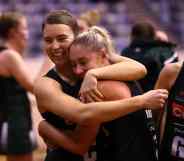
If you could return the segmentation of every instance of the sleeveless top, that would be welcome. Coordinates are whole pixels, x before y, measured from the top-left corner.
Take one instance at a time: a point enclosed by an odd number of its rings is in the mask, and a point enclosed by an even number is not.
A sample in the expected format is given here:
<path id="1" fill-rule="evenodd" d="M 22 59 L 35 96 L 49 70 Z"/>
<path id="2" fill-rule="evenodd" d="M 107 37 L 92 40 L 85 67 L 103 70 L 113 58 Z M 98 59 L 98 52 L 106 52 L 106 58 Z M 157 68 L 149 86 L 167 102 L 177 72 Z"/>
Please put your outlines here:
<path id="1" fill-rule="evenodd" d="M 55 70 L 56 69 L 51 69 L 45 76 L 53 79 L 57 81 L 62 87 L 63 92 L 73 97 L 77 98 L 81 83 L 82 82 L 78 82 L 73 86 L 72 86 L 62 79 Z M 73 130 L 76 126 L 77 125 L 73 123 L 68 121 L 61 117 L 54 114 L 54 113 L 49 112 L 45 112 L 43 113 L 42 114 L 43 118 L 52 125 L 57 128 L 63 130 Z M 49 153 L 53 153 L 51 154 L 54 155 L 54 152 L 57 156 L 59 151 L 60 155 L 59 156 L 61 157 L 60 160 L 65 160 L 69 161 L 74 160 L 76 161 L 81 160 L 84 158 L 81 156 L 68 151 L 63 148 L 60 147 L 55 149 L 49 150 L 47 155 L 49 155 Z"/>
<path id="2" fill-rule="evenodd" d="M 26 90 L 16 81 L 14 77 L 11 76 L 9 77 L 0 76 L 0 108 L 0 112 L 2 116 L 0 118 L 4 117 L 4 119 L 7 119 L 7 115 L 10 115 L 12 111 L 17 112 L 22 109 L 19 108 L 22 107 L 26 107 L 27 115 L 28 113 L 28 118 L 30 118 L 30 123 L 31 125 L 31 120 L 30 116 L 29 116 L 31 112 L 30 111 L 30 103 L 27 94 Z M 6 49 L 5 47 L 0 47 L 0 52 Z M 15 108 L 16 107 L 18 108 Z"/>
<path id="3" fill-rule="evenodd" d="M 166 115 L 166 122 L 165 129 L 162 142 L 161 144 L 160 155 L 160 160 L 175 161 L 179 161 L 184 160 L 184 85 L 183 87 L 184 79 L 184 63 L 175 82 L 170 91 L 167 104 L 165 109 Z"/>
<path id="4" fill-rule="evenodd" d="M 28 153 L 32 151 L 36 148 L 36 141 L 34 133 L 32 130 L 31 105 L 29 99 L 27 95 L 27 91 L 19 84 L 14 77 L 10 76 L 6 77 L 4 76 L 0 76 L 0 153 L 9 154 L 21 154 Z M 8 48 L 2 47 L 0 47 L 0 52 L 7 49 Z"/>
<path id="5" fill-rule="evenodd" d="M 154 161 L 156 160 L 155 151 L 155 146 L 153 141 L 152 134 L 154 128 L 152 120 L 151 113 L 150 113 L 145 110 L 139 110 L 141 111 L 134 112 L 122 117 L 107 123 L 103 124 L 97 137 L 96 143 L 97 157 L 97 161 L 123 161 L 121 160 L 129 161 L 133 161 L 137 160 L 142 161 Z M 132 95 L 136 95 L 141 93 L 140 92 L 136 85 L 131 83 L 129 86 L 132 92 Z"/>

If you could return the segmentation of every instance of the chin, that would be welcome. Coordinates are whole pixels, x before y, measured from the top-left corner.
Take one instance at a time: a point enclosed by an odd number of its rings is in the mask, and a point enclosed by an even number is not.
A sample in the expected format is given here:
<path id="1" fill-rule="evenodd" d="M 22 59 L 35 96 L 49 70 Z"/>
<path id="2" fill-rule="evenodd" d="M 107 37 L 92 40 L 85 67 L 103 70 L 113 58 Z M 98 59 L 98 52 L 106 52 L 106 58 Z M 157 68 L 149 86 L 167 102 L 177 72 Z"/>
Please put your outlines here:
<path id="1" fill-rule="evenodd" d="M 77 75 L 77 78 L 81 80 L 83 79 L 85 75 Z"/>

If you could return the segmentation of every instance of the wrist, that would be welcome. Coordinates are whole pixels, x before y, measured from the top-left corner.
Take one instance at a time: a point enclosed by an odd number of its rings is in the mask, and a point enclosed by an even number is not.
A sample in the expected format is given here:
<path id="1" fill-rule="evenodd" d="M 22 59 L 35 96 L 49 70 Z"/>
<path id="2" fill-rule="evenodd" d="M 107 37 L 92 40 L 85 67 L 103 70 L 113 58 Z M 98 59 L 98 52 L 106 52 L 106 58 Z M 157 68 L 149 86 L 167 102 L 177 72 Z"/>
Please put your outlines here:
<path id="1" fill-rule="evenodd" d="M 138 106 L 140 110 L 144 109 L 146 105 L 146 103 L 143 96 L 142 95 L 138 95 L 140 96 L 137 96 L 137 100 Z"/>
<path id="2" fill-rule="evenodd" d="M 91 76 L 97 78 L 98 78 L 98 75 L 96 70 L 95 69 L 92 69 L 88 70 L 86 74 L 87 76 Z"/>

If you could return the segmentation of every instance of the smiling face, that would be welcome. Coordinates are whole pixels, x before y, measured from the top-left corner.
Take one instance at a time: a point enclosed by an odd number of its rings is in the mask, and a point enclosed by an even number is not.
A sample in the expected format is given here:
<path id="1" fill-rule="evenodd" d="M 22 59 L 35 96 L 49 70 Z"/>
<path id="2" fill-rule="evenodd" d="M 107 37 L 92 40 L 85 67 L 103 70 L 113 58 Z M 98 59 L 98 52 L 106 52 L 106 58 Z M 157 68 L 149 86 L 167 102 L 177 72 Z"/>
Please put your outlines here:
<path id="1" fill-rule="evenodd" d="M 43 32 L 44 41 L 43 46 L 44 50 L 52 61 L 56 64 L 62 64 L 66 61 L 68 60 L 68 48 L 73 40 L 74 40 L 74 34 L 72 30 L 68 25 L 62 24 L 45 24 L 45 26 Z"/>
<path id="2" fill-rule="evenodd" d="M 81 45 L 72 45 L 70 49 L 69 56 L 71 63 L 74 74 L 76 74 L 79 78 L 83 78 L 86 72 L 91 69 L 101 67 L 106 65 L 110 63 L 109 62 L 106 56 L 102 50 L 98 51 L 93 51 L 86 47 L 84 47 Z"/>

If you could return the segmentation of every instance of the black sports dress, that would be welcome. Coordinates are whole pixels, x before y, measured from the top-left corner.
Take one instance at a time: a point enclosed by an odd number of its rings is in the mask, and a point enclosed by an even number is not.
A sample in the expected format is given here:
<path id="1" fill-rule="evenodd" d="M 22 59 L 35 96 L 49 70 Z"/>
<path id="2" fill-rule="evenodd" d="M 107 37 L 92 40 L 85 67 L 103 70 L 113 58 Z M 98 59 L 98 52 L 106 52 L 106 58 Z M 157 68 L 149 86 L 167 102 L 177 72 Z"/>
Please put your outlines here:
<path id="1" fill-rule="evenodd" d="M 139 110 L 141 111 L 134 112 L 129 114 L 125 116 L 104 124 L 103 125 L 97 137 L 96 143 L 97 157 L 97 161 L 156 161 L 157 159 L 155 152 L 156 154 L 156 140 L 153 140 L 155 136 L 154 125 L 152 121 L 152 116 L 150 111 L 144 110 Z M 132 92 L 132 95 L 136 95 L 141 93 L 140 92 L 136 84 L 132 83 L 129 86 Z"/>
<path id="2" fill-rule="evenodd" d="M 60 147 L 60 148 L 49 149 L 47 150 L 47 154 L 45 160 L 46 161 L 81 161 L 83 160 L 83 156 L 78 155 L 64 149 Z M 51 69 L 47 74 L 46 76 L 55 80 L 61 84 L 63 92 L 64 92 L 69 95 L 77 98 L 81 83 L 79 82 L 74 86 L 72 86 L 62 79 L 58 74 L 55 69 Z M 65 130 L 73 130 L 76 126 L 76 124 L 75 124 L 63 119 L 63 118 L 56 115 L 50 112 L 45 112 L 43 113 L 42 114 L 43 118 L 45 118 L 45 120 L 58 129 Z"/>
<path id="3" fill-rule="evenodd" d="M 184 84 L 183 86 L 184 80 L 184 63 L 175 82 L 170 91 L 166 108 L 166 124 L 160 151 L 160 161 L 183 161 L 184 159 Z"/>
<path id="4" fill-rule="evenodd" d="M 32 120 L 31 116 L 30 103 L 25 89 L 12 77 L 6 77 L 0 76 L 0 153 L 5 154 L 23 154 L 32 152 L 36 147 L 36 137 L 32 129 Z M 1 51 L 7 49 L 1 47 Z"/>

